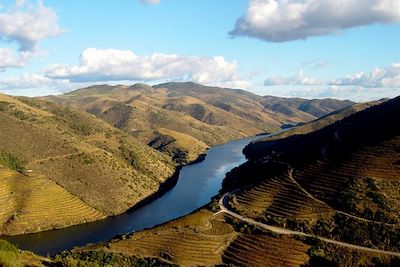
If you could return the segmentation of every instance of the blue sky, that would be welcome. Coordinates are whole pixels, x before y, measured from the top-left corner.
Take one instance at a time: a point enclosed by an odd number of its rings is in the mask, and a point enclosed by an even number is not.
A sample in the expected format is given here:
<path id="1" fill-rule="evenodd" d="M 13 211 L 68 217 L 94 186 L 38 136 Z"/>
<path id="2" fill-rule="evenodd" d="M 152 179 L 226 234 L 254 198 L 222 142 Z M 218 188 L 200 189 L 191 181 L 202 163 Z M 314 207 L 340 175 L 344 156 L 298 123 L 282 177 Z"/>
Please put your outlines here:
<path id="1" fill-rule="evenodd" d="M 163 0 L 149 5 L 138 0 L 100 1 L 89 0 L 81 1 L 0 1 L 0 92 L 4 93 L 30 96 L 61 93 L 95 83 L 128 84 L 139 82 L 154 84 L 170 80 L 183 81 L 189 80 L 209 85 L 243 88 L 262 95 L 297 96 L 309 98 L 331 97 L 361 101 L 385 97 L 392 97 L 400 94 L 400 0 L 313 0 L 291 1 L 269 0 Z M 342 10 L 337 9 L 347 2 Z"/>

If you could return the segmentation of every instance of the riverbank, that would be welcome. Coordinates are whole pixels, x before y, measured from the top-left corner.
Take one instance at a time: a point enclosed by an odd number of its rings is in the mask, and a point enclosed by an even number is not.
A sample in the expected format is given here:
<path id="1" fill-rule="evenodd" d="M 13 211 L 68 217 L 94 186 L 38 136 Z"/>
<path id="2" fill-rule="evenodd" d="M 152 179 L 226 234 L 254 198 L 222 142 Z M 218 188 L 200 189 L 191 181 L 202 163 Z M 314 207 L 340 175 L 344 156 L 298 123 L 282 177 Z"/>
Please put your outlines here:
<path id="1" fill-rule="evenodd" d="M 83 246 L 89 243 L 96 243 L 111 239 L 116 236 L 152 227 L 183 216 L 190 213 L 208 203 L 212 197 L 217 195 L 226 172 L 246 161 L 242 153 L 243 147 L 260 136 L 237 140 L 210 148 L 207 152 L 207 156 L 203 157 L 202 161 L 190 164 L 179 168 L 172 177 L 166 180 L 157 192 L 153 194 L 121 215 L 110 217 L 103 220 L 61 229 L 32 234 L 4 238 L 14 244 L 18 244 L 19 248 L 32 251 L 41 255 L 52 255 L 76 246 Z"/>

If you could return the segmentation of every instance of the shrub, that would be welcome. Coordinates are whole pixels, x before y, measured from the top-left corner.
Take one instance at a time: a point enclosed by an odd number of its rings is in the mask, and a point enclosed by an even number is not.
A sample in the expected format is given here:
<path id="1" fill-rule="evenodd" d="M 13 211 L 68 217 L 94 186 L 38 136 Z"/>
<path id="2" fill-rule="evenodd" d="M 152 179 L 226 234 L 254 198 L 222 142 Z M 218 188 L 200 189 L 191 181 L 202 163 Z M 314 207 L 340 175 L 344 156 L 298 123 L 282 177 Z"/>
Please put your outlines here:
<path id="1" fill-rule="evenodd" d="M 9 267 L 7 266 L 13 267 L 22 266 L 18 258 L 19 251 L 16 247 L 4 240 L 0 240 L 0 266 L 2 266 Z"/>
<path id="2" fill-rule="evenodd" d="M 71 252 L 67 251 L 60 254 L 56 255 L 54 259 L 55 263 L 55 266 L 66 267 L 74 266 L 85 267 L 110 266 L 141 266 L 145 267 L 172 266 L 177 266 L 156 258 L 137 258 L 133 256 L 127 256 L 122 254 L 116 253 L 110 253 L 102 251 L 93 251 Z"/>
<path id="3" fill-rule="evenodd" d="M 0 251 L 7 252 L 18 253 L 18 249 L 13 245 L 4 240 L 0 240 Z"/>
<path id="4" fill-rule="evenodd" d="M 25 169 L 25 168 L 20 160 L 15 156 L 11 153 L 7 152 L 1 152 L 0 150 L 0 164 L 5 166 L 16 171 L 20 173 L 24 173 Z"/>

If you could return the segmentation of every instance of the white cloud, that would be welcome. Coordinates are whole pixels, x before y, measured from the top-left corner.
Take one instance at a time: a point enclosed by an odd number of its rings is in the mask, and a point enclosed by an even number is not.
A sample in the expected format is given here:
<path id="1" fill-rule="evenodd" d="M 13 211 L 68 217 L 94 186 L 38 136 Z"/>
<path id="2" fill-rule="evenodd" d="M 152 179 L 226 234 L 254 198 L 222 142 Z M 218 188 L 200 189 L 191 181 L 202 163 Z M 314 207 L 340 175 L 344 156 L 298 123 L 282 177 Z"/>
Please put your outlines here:
<path id="1" fill-rule="evenodd" d="M 0 77 L 0 92 L 11 95 L 39 96 L 45 95 L 56 94 L 60 94 L 70 90 L 75 87 L 66 80 L 56 80 L 45 77 L 40 74 L 25 73 L 19 76 L 9 77 Z"/>
<path id="2" fill-rule="evenodd" d="M 17 42 L 21 51 L 34 51 L 38 42 L 52 36 L 56 36 L 61 33 L 62 30 L 58 24 L 58 19 L 54 10 L 45 6 L 42 1 L 37 1 L 36 4 L 31 4 L 30 1 L 25 1 L 17 0 L 14 6 L 9 8 L 4 12 L 0 12 L 0 38 L 8 42 Z"/>
<path id="3" fill-rule="evenodd" d="M 149 4 L 153 5 L 161 3 L 160 2 L 160 0 L 140 0 L 141 3 L 145 4 Z"/>
<path id="4" fill-rule="evenodd" d="M 30 58 L 31 58 L 32 54 L 33 53 L 24 51 L 17 54 L 12 49 L 6 48 L 0 48 L 0 71 L 4 71 L 7 68 L 17 68 L 24 67 L 27 63 Z"/>
<path id="5" fill-rule="evenodd" d="M 46 76 L 50 78 L 59 79 L 67 79 L 73 82 L 120 81 L 118 80 L 141 81 L 153 81 L 169 79 L 176 79 L 186 81 L 194 81 L 202 84 L 213 85 L 235 84 L 243 86 L 247 83 L 239 78 L 237 74 L 237 61 L 230 62 L 221 56 L 211 58 L 205 57 L 171 55 L 158 53 L 148 56 L 138 56 L 133 51 L 127 50 L 119 50 L 111 49 L 101 50 L 94 48 L 88 48 L 81 54 L 79 66 L 68 66 L 56 65 L 49 67 L 46 71 Z"/>
<path id="6" fill-rule="evenodd" d="M 322 60 L 309 60 L 311 61 L 306 61 L 302 62 L 302 67 L 311 67 L 313 69 L 319 69 L 327 67 L 330 64 L 326 61 Z"/>
<path id="7" fill-rule="evenodd" d="M 42 76 L 44 75 L 36 74 L 25 73 L 19 76 L 3 78 L 0 79 L 0 89 L 5 89 L 9 90 L 14 89 L 28 89 L 44 87 L 48 88 L 49 87 L 63 87 L 69 85 L 68 80 L 56 80 L 49 78 Z"/>
<path id="8" fill-rule="evenodd" d="M 247 36 L 256 38 L 271 42 L 281 42 L 309 38 L 307 37 L 333 34 L 345 29 L 377 23 L 395 23 L 400 21 L 400 0 L 299 0 L 295 1 L 283 0 L 250 0 L 246 14 L 237 20 L 235 27 L 230 33 L 231 36 Z"/>
<path id="9" fill-rule="evenodd" d="M 375 68 L 368 73 L 362 72 L 350 75 L 330 81 L 322 81 L 318 79 L 305 76 L 301 69 L 296 76 L 273 76 L 266 79 L 264 83 L 265 86 L 286 85 L 321 85 L 344 86 L 355 86 L 367 88 L 400 88 L 400 63 L 393 63 L 387 67 L 381 68 Z"/>
<path id="10" fill-rule="evenodd" d="M 273 76 L 265 80 L 264 84 L 265 86 L 286 85 L 320 85 L 322 82 L 320 80 L 313 78 L 305 76 L 302 70 L 300 70 L 297 75 L 293 76 Z"/>
<path id="11" fill-rule="evenodd" d="M 301 71 L 298 75 L 292 77 L 278 76 L 271 77 L 266 80 L 264 84 L 268 88 L 267 91 L 263 90 L 263 93 L 290 97 L 321 98 L 330 97 L 344 99 L 350 99 L 356 101 L 365 101 L 387 97 L 394 97 L 400 95 L 400 63 L 394 63 L 386 67 L 380 68 L 375 68 L 371 71 L 367 73 L 361 72 L 330 81 L 324 81 L 305 77 Z M 279 86 L 271 86 L 273 85 L 281 85 Z"/>
<path id="12" fill-rule="evenodd" d="M 394 63 L 389 66 L 385 68 L 374 68 L 371 72 L 367 73 L 361 72 L 341 78 L 329 82 L 330 85 L 345 86 L 358 86 L 368 88 L 400 88 L 400 63 Z"/>

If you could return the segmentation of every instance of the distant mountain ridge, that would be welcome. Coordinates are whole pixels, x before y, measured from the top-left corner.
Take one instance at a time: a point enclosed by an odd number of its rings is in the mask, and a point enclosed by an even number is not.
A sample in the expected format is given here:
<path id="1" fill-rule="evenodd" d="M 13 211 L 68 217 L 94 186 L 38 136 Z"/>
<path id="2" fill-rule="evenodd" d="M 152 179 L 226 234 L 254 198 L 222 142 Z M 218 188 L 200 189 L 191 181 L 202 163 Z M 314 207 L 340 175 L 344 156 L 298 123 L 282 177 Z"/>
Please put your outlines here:
<path id="1" fill-rule="evenodd" d="M 236 139 L 267 132 L 275 132 L 285 125 L 295 125 L 313 120 L 322 115 L 350 106 L 353 102 L 329 99 L 325 100 L 309 100 L 276 98 L 259 96 L 244 90 L 204 86 L 190 82 L 181 83 L 171 82 L 152 86 L 141 84 L 137 84 L 130 86 L 118 85 L 114 86 L 104 85 L 97 85 L 81 89 L 59 96 L 50 96 L 46 99 L 89 112 L 106 121 L 112 125 L 131 134 L 146 143 L 152 145 L 171 156 L 179 163 L 187 163 L 194 160 L 210 146 Z"/>
<path id="2" fill-rule="evenodd" d="M 350 106 L 354 104 L 354 102 L 347 100 L 339 101 L 335 99 L 328 98 L 322 99 L 315 99 L 309 100 L 298 98 L 285 98 L 270 96 L 263 96 L 267 101 L 268 105 L 266 107 L 274 108 L 275 106 L 279 107 L 283 109 L 284 107 L 302 111 L 311 114 L 317 118 L 324 116 L 332 112 L 337 111 Z"/>

